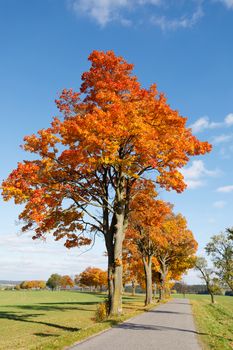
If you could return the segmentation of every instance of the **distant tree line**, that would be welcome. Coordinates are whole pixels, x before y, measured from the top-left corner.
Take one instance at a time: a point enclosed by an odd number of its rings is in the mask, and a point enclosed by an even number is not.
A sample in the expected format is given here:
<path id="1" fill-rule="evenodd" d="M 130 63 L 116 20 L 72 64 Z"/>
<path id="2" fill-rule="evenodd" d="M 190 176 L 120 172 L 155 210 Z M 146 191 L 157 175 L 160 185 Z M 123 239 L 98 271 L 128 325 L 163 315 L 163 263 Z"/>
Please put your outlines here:
<path id="1" fill-rule="evenodd" d="M 175 292 L 181 294 L 207 294 L 207 289 L 205 285 L 203 284 L 197 284 L 189 285 L 185 283 L 181 282 L 175 282 L 173 288 L 172 287 L 173 292 Z"/>
<path id="2" fill-rule="evenodd" d="M 96 290 L 102 291 L 107 289 L 107 272 L 99 268 L 93 267 L 88 267 L 81 273 L 76 275 L 73 280 L 69 275 L 60 275 L 56 273 L 52 274 L 47 281 L 35 280 L 23 281 L 15 286 L 16 291 L 21 289 L 26 290 L 31 289 L 36 290 L 40 290 L 48 288 L 52 290 L 71 289 L 76 285 L 83 289 L 87 288 L 91 291 Z"/>

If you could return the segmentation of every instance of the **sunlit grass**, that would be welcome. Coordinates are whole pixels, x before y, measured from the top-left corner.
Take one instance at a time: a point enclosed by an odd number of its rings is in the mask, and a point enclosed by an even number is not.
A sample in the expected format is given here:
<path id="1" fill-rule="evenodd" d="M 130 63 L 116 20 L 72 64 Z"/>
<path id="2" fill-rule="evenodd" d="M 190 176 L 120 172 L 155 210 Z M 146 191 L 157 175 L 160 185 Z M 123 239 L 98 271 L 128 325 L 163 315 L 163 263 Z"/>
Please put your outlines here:
<path id="1" fill-rule="evenodd" d="M 84 293 L 72 291 L 59 291 L 55 292 L 45 291 L 0 291 L 0 350 L 13 349 L 21 350 L 24 349 L 30 350 L 41 349 L 45 350 L 56 349 L 61 349 L 93 334 L 101 331 L 120 321 L 128 318 L 140 312 L 144 311 L 144 296 L 138 295 L 134 297 L 128 295 L 123 297 L 124 315 L 120 318 L 116 318 L 100 323 L 94 322 L 94 316 L 97 304 L 105 299 L 105 294 Z"/>

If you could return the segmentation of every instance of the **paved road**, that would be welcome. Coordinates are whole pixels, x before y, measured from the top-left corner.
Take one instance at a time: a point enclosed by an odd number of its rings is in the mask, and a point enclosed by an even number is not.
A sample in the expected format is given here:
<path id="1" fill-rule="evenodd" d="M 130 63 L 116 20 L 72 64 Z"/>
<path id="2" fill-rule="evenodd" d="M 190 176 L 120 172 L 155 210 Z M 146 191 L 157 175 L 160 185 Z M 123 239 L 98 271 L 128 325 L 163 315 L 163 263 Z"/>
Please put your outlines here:
<path id="1" fill-rule="evenodd" d="M 111 329 L 103 333 L 81 343 L 71 348 L 73 350 L 201 350 L 197 340 L 197 335 L 194 324 L 190 305 L 188 299 L 173 299 L 173 300 L 156 308 L 135 317 L 130 320 Z"/>

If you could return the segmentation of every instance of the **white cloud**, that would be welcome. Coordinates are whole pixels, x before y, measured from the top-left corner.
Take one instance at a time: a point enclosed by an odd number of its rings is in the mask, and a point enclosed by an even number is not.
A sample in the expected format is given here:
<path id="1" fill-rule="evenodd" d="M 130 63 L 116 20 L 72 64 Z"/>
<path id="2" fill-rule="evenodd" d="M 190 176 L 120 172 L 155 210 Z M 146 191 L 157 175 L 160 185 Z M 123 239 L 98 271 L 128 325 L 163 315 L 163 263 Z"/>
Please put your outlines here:
<path id="1" fill-rule="evenodd" d="M 205 166 L 203 161 L 201 160 L 194 160 L 191 166 L 183 169 L 181 171 L 185 179 L 185 184 L 186 182 L 188 189 L 193 189 L 201 187 L 205 185 L 205 178 L 208 177 L 214 177 L 219 176 L 221 172 L 218 170 L 208 170 Z"/>
<path id="2" fill-rule="evenodd" d="M 119 11 L 123 8 L 128 8 L 131 4 L 131 0 L 75 0 L 68 2 L 73 11 L 79 15 L 85 14 L 94 19 L 99 24 L 104 27 L 105 25 L 119 17 Z"/>
<path id="3" fill-rule="evenodd" d="M 233 137 L 233 135 L 231 134 L 229 135 L 223 134 L 218 136 L 217 136 L 213 138 L 213 143 L 216 144 L 225 143 L 231 141 Z"/>
<path id="4" fill-rule="evenodd" d="M 223 148 L 222 146 L 219 152 L 220 156 L 224 159 L 228 159 L 232 158 L 233 152 L 233 147 L 232 143 L 230 144 L 228 144 L 226 148 L 225 144 Z"/>
<path id="5" fill-rule="evenodd" d="M 194 26 L 204 14 L 201 5 L 199 5 L 195 12 L 192 14 L 188 16 L 189 15 L 184 15 L 179 18 L 169 18 L 165 16 L 152 16 L 151 21 L 151 23 L 159 27 L 164 31 L 171 30 L 175 30 L 181 28 L 190 28 Z"/>
<path id="6" fill-rule="evenodd" d="M 48 236 L 47 242 L 43 242 L 38 240 L 34 241 L 32 240 L 31 236 L 23 234 L 19 236 L 11 234 L 0 234 L 0 262 L 1 268 L 0 279 L 24 280 L 25 279 L 47 279 L 49 275 L 55 272 L 62 274 L 74 275 L 82 271 L 89 266 L 95 266 L 106 270 L 107 262 L 107 258 L 103 255 L 105 248 L 101 239 L 97 239 L 96 246 L 92 250 L 85 252 L 88 248 L 79 249 L 75 248 L 69 250 L 63 246 L 62 242 L 54 242 L 53 238 Z"/>
<path id="7" fill-rule="evenodd" d="M 189 180 L 191 179 L 187 180 L 189 179 L 185 180 L 185 182 L 187 186 L 188 189 L 194 189 L 199 188 L 204 186 L 205 184 L 203 180 Z"/>
<path id="8" fill-rule="evenodd" d="M 232 126 L 233 124 L 233 113 L 229 113 L 225 118 L 224 121 L 227 126 Z"/>
<path id="9" fill-rule="evenodd" d="M 217 0 L 215 1 L 220 2 L 224 4 L 227 8 L 232 9 L 233 9 L 233 0 Z"/>
<path id="10" fill-rule="evenodd" d="M 227 185 L 229 186 L 224 186 L 217 188 L 217 192 L 224 193 L 228 193 L 233 192 L 233 185 Z"/>
<path id="11" fill-rule="evenodd" d="M 224 208 L 226 204 L 226 203 L 227 202 L 223 201 L 219 200 L 221 201 L 215 201 L 213 204 L 214 207 L 220 209 Z"/>
<path id="12" fill-rule="evenodd" d="M 130 24 L 131 22 L 130 20 L 125 18 L 122 15 L 122 10 L 135 8 L 135 6 L 144 6 L 149 4 L 157 6 L 161 4 L 161 0 L 70 0 L 69 5 L 72 10 L 79 15 L 87 15 L 93 19 L 102 26 L 106 25 L 110 22 L 117 20 L 122 24 Z"/>
<path id="13" fill-rule="evenodd" d="M 190 125 L 190 127 L 194 133 L 197 133 L 205 130 L 206 129 L 212 129 L 220 127 L 222 125 L 221 123 L 211 122 L 209 118 L 210 117 L 205 116 L 200 118 L 199 118 L 196 122 Z"/>
<path id="14" fill-rule="evenodd" d="M 198 119 L 192 124 L 191 123 L 190 128 L 192 128 L 192 131 L 195 133 L 201 132 L 208 129 L 212 129 L 224 127 L 228 127 L 233 126 L 233 113 L 230 113 L 225 117 L 223 122 L 212 122 L 208 116 L 204 116 Z"/>
<path id="15" fill-rule="evenodd" d="M 196 24 L 199 19 L 203 16 L 202 4 L 203 0 L 192 0 L 194 8 L 193 13 L 189 14 L 184 14 L 176 18 L 169 18 L 163 15 L 165 11 L 169 10 L 175 6 L 181 6 L 171 0 L 67 0 L 70 8 L 78 15 L 84 15 L 89 17 L 96 21 L 99 25 L 103 27 L 110 23 L 110 22 L 117 21 L 123 25 L 128 25 L 132 23 L 130 19 L 125 17 L 126 12 L 133 12 L 149 5 L 155 6 L 155 9 L 160 9 L 159 14 L 153 15 L 151 12 L 151 7 L 149 14 L 145 17 L 145 21 L 160 27 L 163 30 L 172 30 L 180 28 L 189 28 Z M 142 10 L 139 15 L 142 16 Z M 183 8 L 185 12 L 185 8 L 183 4 Z M 144 19 L 139 22 L 144 22 Z"/>

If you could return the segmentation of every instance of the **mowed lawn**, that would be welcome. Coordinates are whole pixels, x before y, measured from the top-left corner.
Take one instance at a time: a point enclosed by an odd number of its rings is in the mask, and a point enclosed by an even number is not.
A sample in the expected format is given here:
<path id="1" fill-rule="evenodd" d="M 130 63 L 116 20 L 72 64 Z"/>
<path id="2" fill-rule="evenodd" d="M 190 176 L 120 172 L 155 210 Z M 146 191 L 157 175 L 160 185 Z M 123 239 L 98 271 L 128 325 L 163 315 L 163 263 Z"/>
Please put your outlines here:
<path id="1" fill-rule="evenodd" d="M 88 336 L 105 329 L 116 322 L 116 320 L 111 320 L 100 323 L 94 322 L 94 315 L 98 303 L 104 301 L 105 295 L 72 291 L 58 291 L 54 292 L 48 291 L 0 291 L 0 349 L 18 349 L 16 350 L 24 349 L 28 350 L 39 349 L 63 349 L 65 346 L 70 345 Z M 144 310 L 143 304 L 144 300 L 144 296 L 140 296 L 132 297 L 128 295 L 123 298 L 125 316 L 121 318 L 122 320 Z"/>
<path id="2" fill-rule="evenodd" d="M 227 296 L 215 296 L 216 302 L 213 306 L 210 302 L 210 296 L 206 295 L 190 295 L 186 294 L 186 297 L 190 299 L 192 305 L 195 321 L 200 339 L 203 345 L 204 349 L 225 350 L 233 349 L 233 297 Z M 181 294 L 180 297 L 184 297 Z"/>

